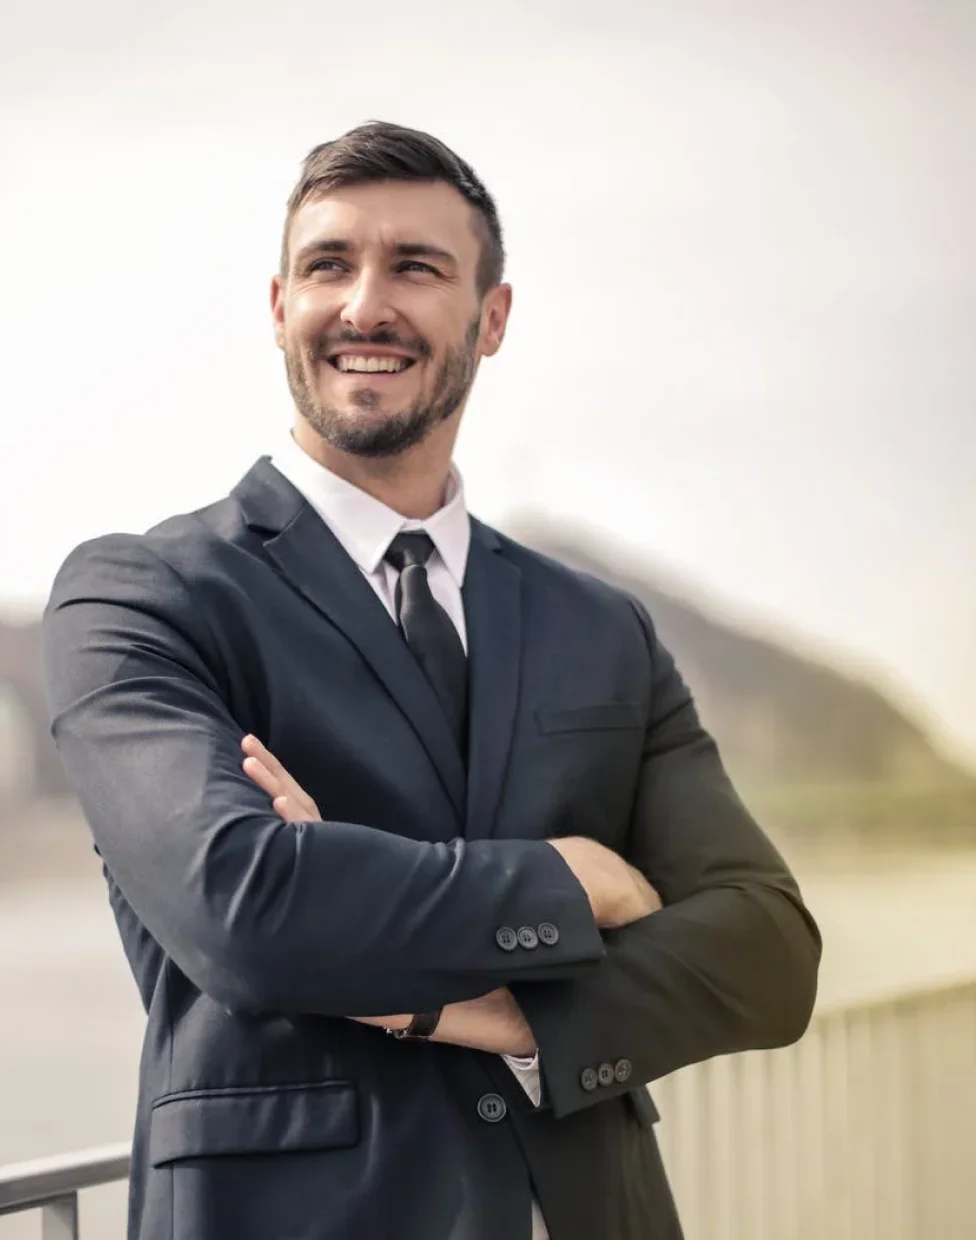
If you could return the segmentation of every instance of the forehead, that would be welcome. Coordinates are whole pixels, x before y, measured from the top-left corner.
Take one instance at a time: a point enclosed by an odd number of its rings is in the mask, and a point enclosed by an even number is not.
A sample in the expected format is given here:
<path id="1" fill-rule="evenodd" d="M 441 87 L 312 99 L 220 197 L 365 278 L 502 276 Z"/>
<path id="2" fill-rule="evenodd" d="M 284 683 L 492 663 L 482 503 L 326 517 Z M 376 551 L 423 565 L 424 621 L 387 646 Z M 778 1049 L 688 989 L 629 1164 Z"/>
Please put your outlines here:
<path id="1" fill-rule="evenodd" d="M 403 243 L 427 243 L 453 252 L 461 266 L 476 265 L 480 252 L 475 211 L 456 189 L 444 182 L 411 182 L 383 181 L 346 187 L 321 193 L 307 200 L 294 215 L 289 231 L 289 251 L 294 255 L 306 246 L 325 239 L 346 241 L 359 250 L 374 247 L 389 249 Z"/>

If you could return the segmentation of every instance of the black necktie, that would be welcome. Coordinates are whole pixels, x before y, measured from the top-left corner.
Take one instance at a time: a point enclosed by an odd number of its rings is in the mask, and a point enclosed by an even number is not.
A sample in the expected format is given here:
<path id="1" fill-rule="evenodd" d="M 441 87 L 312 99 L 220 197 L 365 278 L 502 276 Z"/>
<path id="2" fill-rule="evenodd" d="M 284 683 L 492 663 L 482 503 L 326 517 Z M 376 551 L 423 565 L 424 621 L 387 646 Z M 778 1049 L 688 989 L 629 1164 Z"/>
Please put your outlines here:
<path id="1" fill-rule="evenodd" d="M 425 532 L 400 533 L 393 540 L 384 558 L 399 572 L 395 600 L 396 618 L 408 646 L 433 688 L 444 709 L 463 756 L 466 748 L 467 698 L 467 661 L 460 637 L 448 614 L 432 595 L 425 566 L 434 549 L 433 542 Z"/>

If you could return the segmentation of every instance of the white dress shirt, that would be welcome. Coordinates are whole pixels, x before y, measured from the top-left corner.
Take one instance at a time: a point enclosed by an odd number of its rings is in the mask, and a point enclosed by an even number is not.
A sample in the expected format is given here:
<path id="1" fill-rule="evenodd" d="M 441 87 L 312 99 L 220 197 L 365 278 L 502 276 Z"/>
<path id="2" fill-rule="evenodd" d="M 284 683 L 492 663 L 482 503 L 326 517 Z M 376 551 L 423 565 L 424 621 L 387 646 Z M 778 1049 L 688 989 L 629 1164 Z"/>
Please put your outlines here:
<path id="1" fill-rule="evenodd" d="M 461 594 L 470 544 L 470 520 L 465 504 L 463 482 L 455 467 L 451 469 L 443 506 L 427 520 L 408 519 L 319 464 L 301 449 L 290 434 L 286 434 L 272 457 L 272 464 L 308 501 L 364 575 L 395 621 L 395 594 L 398 572 L 383 559 L 393 539 L 403 531 L 425 531 L 435 546 L 426 567 L 431 592 L 452 620 L 467 653 L 467 633 Z M 537 1054 L 531 1058 L 503 1057 L 534 1104 L 538 1107 L 541 1095 Z M 532 1200 L 532 1240 L 549 1240 L 538 1204 Z"/>

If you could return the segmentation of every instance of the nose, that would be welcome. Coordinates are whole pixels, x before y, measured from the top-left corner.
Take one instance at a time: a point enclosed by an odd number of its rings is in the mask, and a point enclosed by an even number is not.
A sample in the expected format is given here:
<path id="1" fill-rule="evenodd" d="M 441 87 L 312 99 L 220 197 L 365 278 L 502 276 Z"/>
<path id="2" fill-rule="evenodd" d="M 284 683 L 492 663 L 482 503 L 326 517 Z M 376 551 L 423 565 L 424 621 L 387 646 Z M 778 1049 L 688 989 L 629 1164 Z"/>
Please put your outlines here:
<path id="1" fill-rule="evenodd" d="M 347 298 L 340 315 L 343 324 L 362 334 L 367 334 L 382 326 L 389 325 L 397 315 L 390 304 L 388 283 L 378 274 L 363 270 L 349 290 Z"/>

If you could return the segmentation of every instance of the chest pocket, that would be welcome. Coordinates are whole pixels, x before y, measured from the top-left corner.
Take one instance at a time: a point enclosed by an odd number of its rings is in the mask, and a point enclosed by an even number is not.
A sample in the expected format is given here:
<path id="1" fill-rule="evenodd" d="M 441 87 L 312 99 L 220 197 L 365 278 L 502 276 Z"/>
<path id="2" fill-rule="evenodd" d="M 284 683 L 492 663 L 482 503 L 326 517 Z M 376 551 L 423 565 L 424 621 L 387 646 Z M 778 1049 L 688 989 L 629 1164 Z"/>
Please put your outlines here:
<path id="1" fill-rule="evenodd" d="M 538 730 L 544 734 L 554 734 L 570 732 L 623 730 L 641 728 L 644 722 L 644 709 L 640 704 L 624 702 L 610 702 L 576 706 L 537 708 L 534 713 Z"/>
<path id="2" fill-rule="evenodd" d="M 639 773 L 645 732 L 646 706 L 628 701 L 592 701 L 583 703 L 535 707 L 526 713 L 519 742 L 514 748 L 508 776 L 506 803 L 514 834 L 523 834 L 526 824 L 539 824 L 540 835 L 586 835 L 612 847 L 620 847 L 625 837 Z"/>

